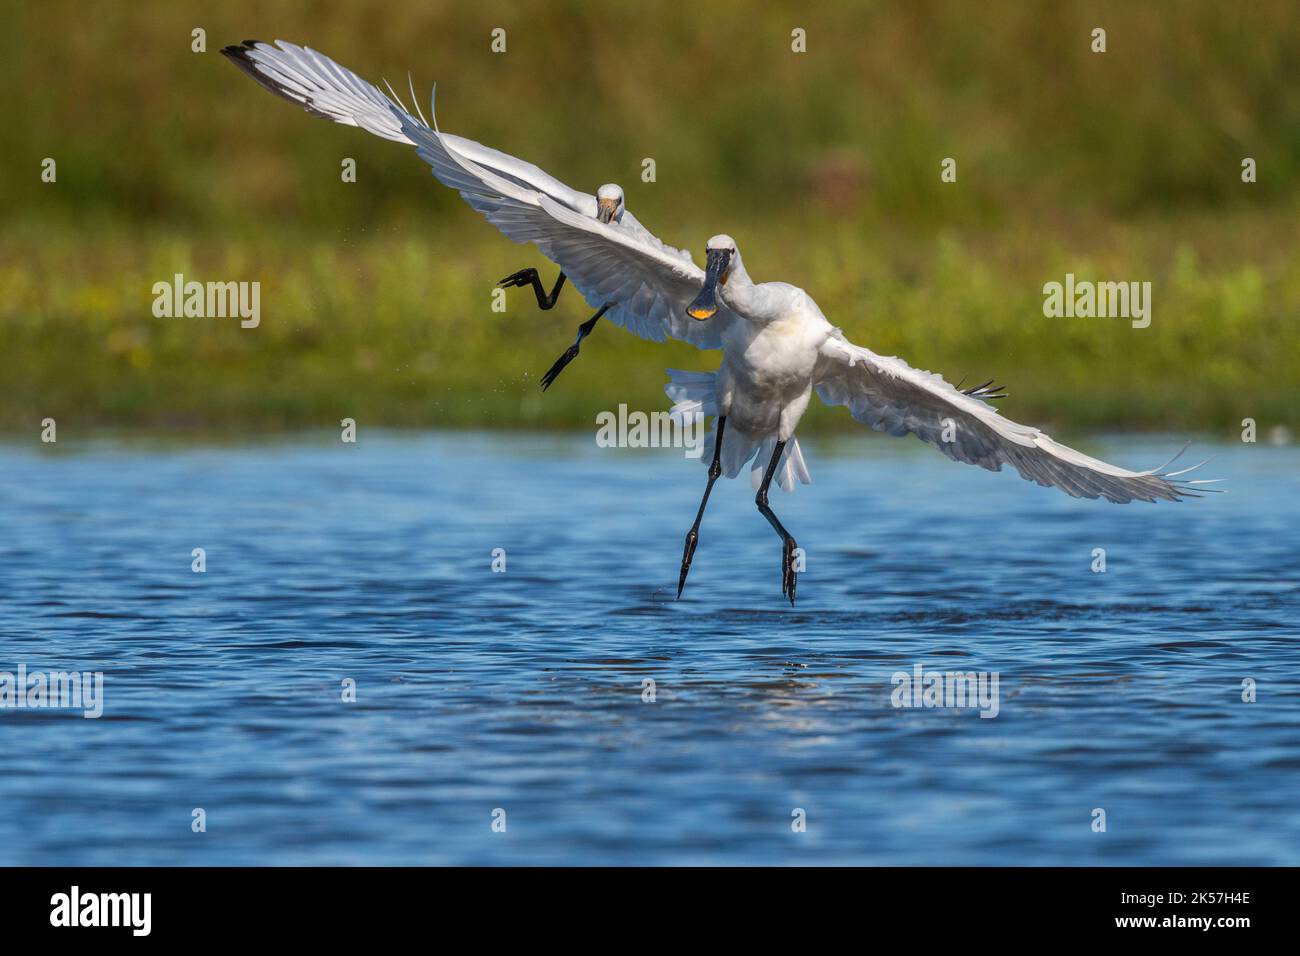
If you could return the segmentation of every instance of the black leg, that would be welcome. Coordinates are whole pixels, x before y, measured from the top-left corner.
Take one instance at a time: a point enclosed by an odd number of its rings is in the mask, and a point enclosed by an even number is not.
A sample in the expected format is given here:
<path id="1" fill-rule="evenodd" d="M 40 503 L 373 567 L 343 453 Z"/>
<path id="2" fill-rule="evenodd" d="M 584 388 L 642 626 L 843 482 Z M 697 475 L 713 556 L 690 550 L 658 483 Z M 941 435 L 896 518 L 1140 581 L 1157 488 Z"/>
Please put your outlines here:
<path id="1" fill-rule="evenodd" d="M 547 390 L 562 371 L 579 353 L 580 343 L 591 331 L 599 320 L 614 303 L 607 303 L 593 316 L 579 327 L 578 334 L 574 344 L 569 347 L 542 377 L 541 384 L 543 390 Z"/>
<path id="2" fill-rule="evenodd" d="M 710 494 L 715 482 L 721 473 L 720 460 L 726 417 L 722 416 L 718 419 L 713 458 L 708 473 L 708 480 L 694 524 L 686 536 L 678 587 L 677 598 L 680 599 L 698 541 L 699 528 Z"/>
<path id="3" fill-rule="evenodd" d="M 561 271 L 549 297 L 545 293 L 537 270 L 533 268 L 526 268 L 500 280 L 497 285 L 504 288 L 532 286 L 539 308 L 543 310 L 549 310 L 555 305 L 566 278 L 565 272 Z"/>
<path id="4" fill-rule="evenodd" d="M 782 579 L 783 595 L 787 597 L 793 607 L 795 600 L 796 578 L 797 573 L 794 567 L 795 540 L 782 525 L 768 504 L 768 490 L 786 443 L 785 441 L 778 441 L 755 500 L 760 513 L 764 515 L 775 530 L 783 539 L 783 564 Z"/>

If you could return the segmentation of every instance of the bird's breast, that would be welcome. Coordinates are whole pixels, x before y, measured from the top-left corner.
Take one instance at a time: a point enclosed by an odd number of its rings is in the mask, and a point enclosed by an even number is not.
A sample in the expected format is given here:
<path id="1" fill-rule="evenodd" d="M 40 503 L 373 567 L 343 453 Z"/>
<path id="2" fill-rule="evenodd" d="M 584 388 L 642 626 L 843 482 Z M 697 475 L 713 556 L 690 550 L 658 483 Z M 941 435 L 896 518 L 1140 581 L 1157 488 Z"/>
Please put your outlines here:
<path id="1" fill-rule="evenodd" d="M 819 343 L 813 341 L 805 322 L 796 314 L 760 325 L 743 321 L 734 324 L 724 336 L 724 356 L 736 382 L 737 389 L 755 396 L 778 401 L 792 399 L 807 389 L 816 363 Z"/>

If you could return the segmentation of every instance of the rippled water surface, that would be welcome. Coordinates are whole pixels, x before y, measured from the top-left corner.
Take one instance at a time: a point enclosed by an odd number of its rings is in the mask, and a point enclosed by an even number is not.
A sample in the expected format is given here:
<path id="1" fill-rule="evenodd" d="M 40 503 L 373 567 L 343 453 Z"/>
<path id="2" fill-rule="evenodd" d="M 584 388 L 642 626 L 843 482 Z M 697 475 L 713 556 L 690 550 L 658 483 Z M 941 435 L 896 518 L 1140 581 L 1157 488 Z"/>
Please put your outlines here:
<path id="1" fill-rule="evenodd" d="M 103 671 L 105 712 L 97 721 L 66 710 L 0 708 L 0 864 L 649 863 L 1085 864 L 1300 863 L 1300 514 L 1297 447 L 1205 446 L 1231 492 L 1181 504 L 1109 506 L 955 464 L 915 442 L 872 437 L 806 445 L 815 485 L 772 500 L 807 555 L 794 611 L 780 599 L 780 542 L 755 510 L 747 481 L 718 484 L 683 601 L 673 601 L 682 542 L 704 484 L 704 468 L 673 451 L 600 450 L 586 437 L 367 433 L 352 447 L 327 434 L 232 448 L 78 443 L 61 431 L 57 452 L 14 442 L 0 448 L 0 671 Z M 915 667 L 999 674 L 999 712 L 891 706 L 892 674 Z M 1170 437 L 1085 442 L 1086 450 L 1136 468 L 1157 465 L 1181 444 Z M 206 549 L 206 574 L 191 572 L 192 549 Z M 1091 573 L 1094 548 L 1105 548 L 1106 573 Z M 191 832 L 194 808 L 206 811 L 206 833 Z M 1244 679 L 1254 679 L 1257 701 L 1242 702 Z M 344 680 L 356 681 L 356 702 L 342 702 Z M 1094 808 L 1105 810 L 1106 832 L 1093 832 Z M 505 550 L 506 572 L 491 570 L 496 548 Z"/>

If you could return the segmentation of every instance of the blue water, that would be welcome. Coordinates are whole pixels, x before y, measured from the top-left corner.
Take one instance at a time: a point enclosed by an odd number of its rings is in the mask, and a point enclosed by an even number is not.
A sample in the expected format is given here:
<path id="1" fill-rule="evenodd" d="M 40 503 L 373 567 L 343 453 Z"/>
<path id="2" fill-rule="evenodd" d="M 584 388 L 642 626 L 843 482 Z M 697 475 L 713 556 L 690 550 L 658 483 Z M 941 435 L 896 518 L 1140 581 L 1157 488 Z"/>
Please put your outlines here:
<path id="1" fill-rule="evenodd" d="M 808 555 L 794 611 L 780 599 L 780 542 L 755 510 L 747 482 L 719 483 L 683 601 L 673 601 L 681 546 L 706 475 L 677 451 L 596 449 L 590 436 L 364 433 L 354 447 L 329 434 L 234 447 L 174 447 L 94 441 L 0 445 L 0 669 L 103 671 L 104 716 L 54 709 L 0 709 L 0 864 L 629 864 L 784 863 L 949 864 L 1300 864 L 1300 498 L 1300 448 L 1262 445 L 1206 446 L 1231 493 L 1179 504 L 1117 506 L 1084 500 L 951 462 L 917 442 L 870 436 L 806 445 L 815 483 L 773 503 Z M 892 674 L 915 667 L 999 673 L 1000 712 L 988 720 L 972 709 L 892 707 Z M 1145 438 L 1095 440 L 1084 448 L 1135 468 L 1159 464 L 1180 442 Z M 206 549 L 206 574 L 190 570 L 195 547 Z M 1093 548 L 1106 549 L 1106 573 L 1092 573 Z M 506 572 L 492 572 L 494 548 L 506 549 Z M 1256 702 L 1242 702 L 1243 679 L 1256 681 Z M 356 681 L 357 701 L 341 701 L 344 679 Z M 194 808 L 205 810 L 206 832 L 191 831 Z M 1092 831 L 1096 808 L 1105 811 L 1106 832 Z M 642 701 L 644 679 L 655 681 L 655 701 Z"/>

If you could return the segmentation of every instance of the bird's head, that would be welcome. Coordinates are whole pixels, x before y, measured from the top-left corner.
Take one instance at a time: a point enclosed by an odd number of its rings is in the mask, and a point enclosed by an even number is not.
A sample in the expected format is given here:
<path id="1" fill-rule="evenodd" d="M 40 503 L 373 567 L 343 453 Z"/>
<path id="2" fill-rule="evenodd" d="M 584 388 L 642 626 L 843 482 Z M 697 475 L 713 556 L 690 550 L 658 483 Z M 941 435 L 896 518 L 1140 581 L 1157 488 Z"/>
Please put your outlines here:
<path id="1" fill-rule="evenodd" d="M 597 218 L 601 223 L 620 222 L 624 209 L 624 192 L 620 186 L 611 183 L 603 185 L 597 190 Z"/>
<path id="2" fill-rule="evenodd" d="M 734 240 L 729 235 L 719 234 L 709 239 L 706 245 L 706 254 L 705 279 L 700 293 L 687 308 L 688 315 L 702 321 L 714 315 L 717 311 L 716 294 L 718 283 L 725 285 L 733 272 L 739 265 L 739 254 Z"/>

